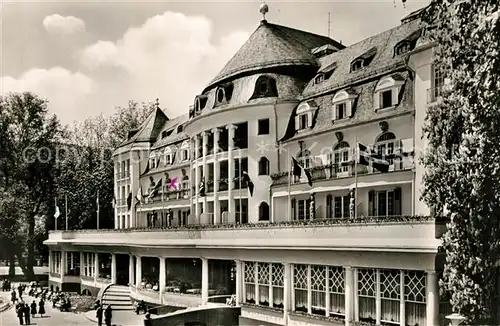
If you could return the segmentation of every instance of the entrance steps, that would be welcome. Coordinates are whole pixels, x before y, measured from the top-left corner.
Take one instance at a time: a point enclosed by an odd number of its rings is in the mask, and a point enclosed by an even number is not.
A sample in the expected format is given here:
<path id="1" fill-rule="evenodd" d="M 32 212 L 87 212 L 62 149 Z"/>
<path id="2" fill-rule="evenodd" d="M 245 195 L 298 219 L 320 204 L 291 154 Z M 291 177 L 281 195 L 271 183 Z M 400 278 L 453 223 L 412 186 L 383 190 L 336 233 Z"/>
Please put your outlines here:
<path id="1" fill-rule="evenodd" d="M 133 310 L 134 308 L 132 302 L 130 298 L 130 289 L 126 286 L 112 285 L 108 288 L 107 288 L 102 297 L 102 302 L 104 306 L 111 305 L 113 310 Z"/>

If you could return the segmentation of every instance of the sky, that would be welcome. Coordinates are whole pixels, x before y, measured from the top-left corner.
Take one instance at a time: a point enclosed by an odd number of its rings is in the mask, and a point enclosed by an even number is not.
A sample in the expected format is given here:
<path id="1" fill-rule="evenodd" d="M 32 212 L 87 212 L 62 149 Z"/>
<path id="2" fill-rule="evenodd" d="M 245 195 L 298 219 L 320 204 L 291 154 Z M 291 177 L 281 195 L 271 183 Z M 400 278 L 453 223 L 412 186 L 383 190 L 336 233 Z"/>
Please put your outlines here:
<path id="1" fill-rule="evenodd" d="M 29 91 L 34 92 L 49 101 L 49 111 L 57 115 L 64 124 L 102 114 L 106 116 L 111 115 L 117 106 L 126 106 L 129 100 L 149 102 L 159 98 L 161 107 L 172 117 L 187 113 L 194 99 L 237 51 L 258 26 L 262 17 L 259 12 L 260 0 L 237 1 L 112 1 L 108 0 L 76 1 L 16 1 L 0 0 L 0 93 Z M 266 1 L 270 9 L 265 18 L 270 22 L 324 35 L 328 35 L 328 13 L 330 13 L 330 36 L 346 46 L 398 25 L 405 15 L 428 4 L 429 0 L 408 0 L 405 7 L 400 0 L 355 0 L 334 0 L 317 2 L 304 0 L 288 1 Z"/>

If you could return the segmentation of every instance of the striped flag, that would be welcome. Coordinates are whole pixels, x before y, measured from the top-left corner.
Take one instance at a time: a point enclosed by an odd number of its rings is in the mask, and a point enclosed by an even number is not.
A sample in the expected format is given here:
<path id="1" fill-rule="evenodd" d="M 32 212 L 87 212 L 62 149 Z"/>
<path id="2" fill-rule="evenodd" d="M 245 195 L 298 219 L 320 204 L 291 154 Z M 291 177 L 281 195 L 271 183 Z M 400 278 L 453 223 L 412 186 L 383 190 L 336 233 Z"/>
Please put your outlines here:
<path id="1" fill-rule="evenodd" d="M 294 157 L 292 157 L 292 161 L 293 165 L 292 170 L 292 174 L 300 178 L 304 176 L 307 178 L 307 183 L 308 181 L 309 186 L 313 186 L 311 173 L 307 170 L 301 165 L 298 162 Z"/>
<path id="2" fill-rule="evenodd" d="M 374 152 L 362 143 L 358 143 L 358 153 L 357 162 L 362 165 L 371 166 L 377 170 L 381 172 L 388 172 L 390 163 L 379 154 Z"/>

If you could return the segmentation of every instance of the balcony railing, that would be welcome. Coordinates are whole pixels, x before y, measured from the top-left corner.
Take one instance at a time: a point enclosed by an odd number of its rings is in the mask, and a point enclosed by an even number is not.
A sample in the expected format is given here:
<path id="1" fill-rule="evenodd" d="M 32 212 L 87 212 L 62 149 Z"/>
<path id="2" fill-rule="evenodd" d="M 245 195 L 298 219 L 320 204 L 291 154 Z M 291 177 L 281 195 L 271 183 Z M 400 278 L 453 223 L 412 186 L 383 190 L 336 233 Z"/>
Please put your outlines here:
<path id="1" fill-rule="evenodd" d="M 128 178 L 130 178 L 130 171 L 126 171 L 124 172 L 120 172 L 115 175 L 117 180 Z"/>
<path id="2" fill-rule="evenodd" d="M 127 199 L 117 199 L 116 201 L 116 205 L 119 206 L 127 206 Z"/>
<path id="3" fill-rule="evenodd" d="M 428 104 L 436 102 L 442 95 L 443 89 L 443 87 L 442 86 L 439 86 L 435 87 L 427 89 L 427 102 Z"/>

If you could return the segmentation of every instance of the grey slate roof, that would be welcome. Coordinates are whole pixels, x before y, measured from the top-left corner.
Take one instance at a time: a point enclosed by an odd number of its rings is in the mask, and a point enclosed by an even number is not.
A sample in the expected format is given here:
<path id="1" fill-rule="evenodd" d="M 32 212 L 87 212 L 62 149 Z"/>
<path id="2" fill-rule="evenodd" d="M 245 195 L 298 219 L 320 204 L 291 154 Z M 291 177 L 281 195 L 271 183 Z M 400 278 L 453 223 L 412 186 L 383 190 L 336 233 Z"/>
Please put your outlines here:
<path id="1" fill-rule="evenodd" d="M 188 138 L 187 134 L 183 131 L 177 134 L 177 127 L 180 125 L 184 125 L 188 120 L 188 113 L 183 115 L 179 116 L 170 120 L 166 122 L 161 131 L 157 140 L 152 147 L 154 149 L 158 148 L 182 141 Z M 165 130 L 170 130 L 174 129 L 171 135 L 161 139 L 161 133 Z"/>
<path id="2" fill-rule="evenodd" d="M 164 112 L 160 108 L 156 108 L 146 119 L 141 125 L 136 133 L 129 139 L 124 141 L 119 147 L 132 143 L 137 142 L 154 142 L 158 136 L 164 125 L 168 120 L 168 118 Z"/>
<path id="3" fill-rule="evenodd" d="M 326 44 L 331 44 L 337 49 L 341 49 L 345 47 L 338 42 L 325 36 L 315 34 L 291 28 L 262 21 L 260 25 L 221 71 L 209 84 L 204 92 L 212 87 L 216 84 L 242 73 L 274 67 L 290 65 L 301 65 L 318 66 L 317 61 L 311 50 Z"/>
<path id="4" fill-rule="evenodd" d="M 328 67 L 335 63 L 336 67 L 329 79 L 316 85 L 312 79 L 306 86 L 302 94 L 304 99 L 316 96 L 325 92 L 338 90 L 358 81 L 384 72 L 393 67 L 400 66 L 404 66 L 404 56 L 394 56 L 394 48 L 396 44 L 410 36 L 421 28 L 420 20 L 415 20 L 406 24 L 400 25 L 394 28 L 373 36 L 322 58 L 320 58 L 321 65 L 318 71 L 322 71 Z M 376 47 L 376 52 L 375 56 L 369 65 L 353 72 L 350 71 L 352 61 L 373 50 Z"/>

